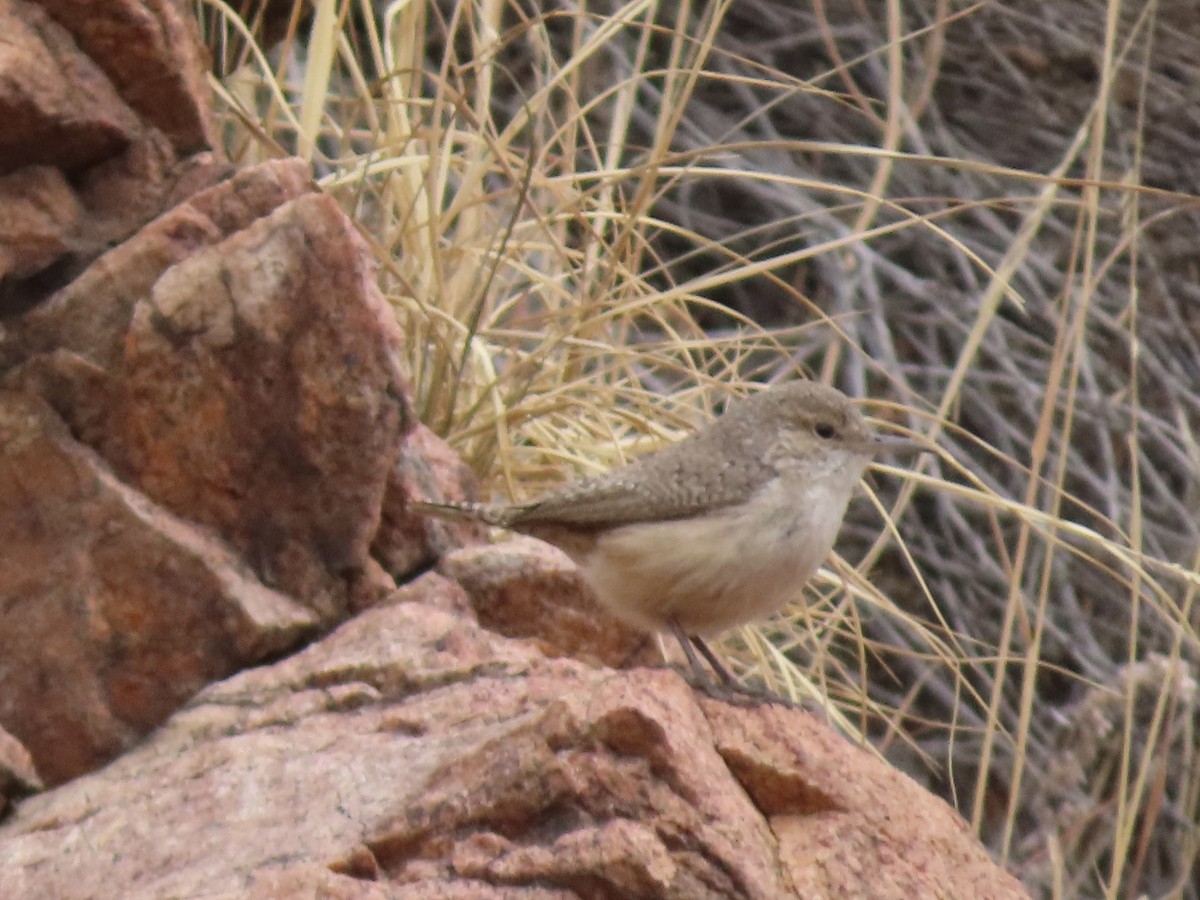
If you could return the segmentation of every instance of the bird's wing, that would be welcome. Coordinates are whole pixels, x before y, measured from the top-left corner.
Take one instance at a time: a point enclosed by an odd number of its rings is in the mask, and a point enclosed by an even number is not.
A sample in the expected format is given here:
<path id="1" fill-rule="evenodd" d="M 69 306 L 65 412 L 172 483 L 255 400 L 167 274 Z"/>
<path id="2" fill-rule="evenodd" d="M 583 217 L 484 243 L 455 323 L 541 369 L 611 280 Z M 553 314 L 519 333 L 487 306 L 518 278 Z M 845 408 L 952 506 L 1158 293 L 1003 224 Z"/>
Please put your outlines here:
<path id="1" fill-rule="evenodd" d="M 515 528 L 551 524 L 586 528 L 685 518 L 743 502 L 765 478 L 769 466 L 758 458 L 742 456 L 732 465 L 713 470 L 713 460 L 729 459 L 728 448 L 715 448 L 712 454 L 707 453 L 703 442 L 689 439 L 607 473 L 567 485 L 538 502 L 513 512 L 507 524 Z"/>

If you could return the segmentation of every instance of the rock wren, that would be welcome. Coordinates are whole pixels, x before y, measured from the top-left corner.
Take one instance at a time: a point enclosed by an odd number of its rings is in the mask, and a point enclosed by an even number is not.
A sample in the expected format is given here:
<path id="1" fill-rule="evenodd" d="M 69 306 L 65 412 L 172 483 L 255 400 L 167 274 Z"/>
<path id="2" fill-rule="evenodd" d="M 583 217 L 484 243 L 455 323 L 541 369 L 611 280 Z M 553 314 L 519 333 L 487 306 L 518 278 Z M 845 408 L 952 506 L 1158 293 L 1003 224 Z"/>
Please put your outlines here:
<path id="1" fill-rule="evenodd" d="M 882 443 L 847 397 L 835 389 L 812 382 L 792 382 L 733 402 L 722 416 L 688 438 L 601 475 L 573 482 L 529 504 L 412 504 L 420 511 L 443 517 L 468 517 L 540 538 L 562 549 L 572 558 L 601 603 L 617 617 L 648 632 L 672 631 L 680 642 L 692 668 L 703 683 L 708 681 L 690 645 L 695 645 L 726 684 L 734 681 L 702 639 L 771 614 L 793 598 L 830 553 L 854 488 Z"/>

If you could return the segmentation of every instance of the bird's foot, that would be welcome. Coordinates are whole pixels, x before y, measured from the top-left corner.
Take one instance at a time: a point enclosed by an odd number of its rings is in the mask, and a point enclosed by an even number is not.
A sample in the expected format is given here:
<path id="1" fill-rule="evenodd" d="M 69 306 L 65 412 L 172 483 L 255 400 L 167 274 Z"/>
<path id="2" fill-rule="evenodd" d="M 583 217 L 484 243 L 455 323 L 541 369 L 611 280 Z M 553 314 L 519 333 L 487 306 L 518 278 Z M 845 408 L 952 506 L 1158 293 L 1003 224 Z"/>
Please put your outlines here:
<path id="1" fill-rule="evenodd" d="M 690 687 L 710 698 L 744 708 L 755 708 L 765 705 L 777 705 L 785 708 L 802 710 L 807 708 L 805 704 L 796 702 L 773 691 L 763 685 L 755 684 L 745 684 L 736 680 L 715 682 L 705 673 L 699 673 L 685 669 L 676 669 Z"/>

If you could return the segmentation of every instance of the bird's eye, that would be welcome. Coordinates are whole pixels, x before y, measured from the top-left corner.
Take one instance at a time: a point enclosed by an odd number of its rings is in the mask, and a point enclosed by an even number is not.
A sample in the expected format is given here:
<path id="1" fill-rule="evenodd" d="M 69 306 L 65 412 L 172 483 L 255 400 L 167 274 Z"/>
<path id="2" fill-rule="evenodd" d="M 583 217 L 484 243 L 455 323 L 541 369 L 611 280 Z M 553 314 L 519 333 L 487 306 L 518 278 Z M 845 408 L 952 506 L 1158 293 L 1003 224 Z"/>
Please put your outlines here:
<path id="1" fill-rule="evenodd" d="M 817 437 L 827 440 L 836 436 L 837 432 L 836 428 L 832 424 L 825 422 L 820 422 L 815 425 L 813 430 Z"/>

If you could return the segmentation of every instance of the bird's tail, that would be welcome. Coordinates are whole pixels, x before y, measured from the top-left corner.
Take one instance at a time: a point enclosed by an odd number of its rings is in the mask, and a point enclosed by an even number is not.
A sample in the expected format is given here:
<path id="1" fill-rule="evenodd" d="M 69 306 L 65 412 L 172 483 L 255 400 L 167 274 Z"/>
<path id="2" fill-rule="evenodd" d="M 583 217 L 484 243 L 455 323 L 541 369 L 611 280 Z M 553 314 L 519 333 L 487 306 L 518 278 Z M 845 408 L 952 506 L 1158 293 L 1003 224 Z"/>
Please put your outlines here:
<path id="1" fill-rule="evenodd" d="M 471 502 L 441 502 L 410 500 L 408 508 L 420 514 L 444 519 L 477 521 L 496 526 L 505 526 L 505 507 L 496 505 Z"/>

